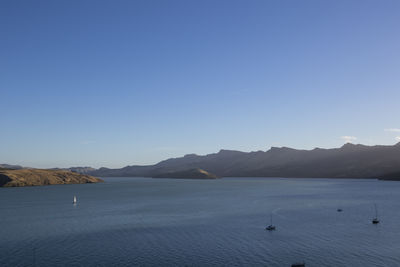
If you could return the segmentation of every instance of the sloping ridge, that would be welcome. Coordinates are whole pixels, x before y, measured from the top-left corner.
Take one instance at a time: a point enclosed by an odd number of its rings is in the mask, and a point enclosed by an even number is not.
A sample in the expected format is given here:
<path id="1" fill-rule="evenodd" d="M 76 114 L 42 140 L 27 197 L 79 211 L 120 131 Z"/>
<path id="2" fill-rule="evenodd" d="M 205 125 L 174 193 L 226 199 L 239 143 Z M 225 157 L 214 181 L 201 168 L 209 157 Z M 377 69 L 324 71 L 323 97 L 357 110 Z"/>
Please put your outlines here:
<path id="1" fill-rule="evenodd" d="M 96 176 L 108 176 L 112 177 L 119 176 L 133 176 L 150 177 L 165 173 L 185 171 L 198 168 L 214 174 L 219 177 L 293 177 L 346 178 L 376 178 L 386 174 L 400 172 L 400 143 L 392 146 L 385 146 L 381 145 L 375 146 L 356 145 L 348 143 L 339 148 L 327 149 L 300 150 L 284 147 L 279 148 L 273 147 L 267 151 L 245 152 L 226 150 L 222 150 L 216 153 L 201 156 L 193 154 L 178 158 L 169 159 L 150 166 L 129 166 L 119 169 L 113 169 L 101 168 L 95 171 L 88 173 Z"/>
<path id="2" fill-rule="evenodd" d="M 217 176 L 206 171 L 201 169 L 195 168 L 196 169 L 192 169 L 184 171 L 173 172 L 158 174 L 152 177 L 155 178 L 169 178 L 188 179 L 215 179 L 219 178 Z"/>

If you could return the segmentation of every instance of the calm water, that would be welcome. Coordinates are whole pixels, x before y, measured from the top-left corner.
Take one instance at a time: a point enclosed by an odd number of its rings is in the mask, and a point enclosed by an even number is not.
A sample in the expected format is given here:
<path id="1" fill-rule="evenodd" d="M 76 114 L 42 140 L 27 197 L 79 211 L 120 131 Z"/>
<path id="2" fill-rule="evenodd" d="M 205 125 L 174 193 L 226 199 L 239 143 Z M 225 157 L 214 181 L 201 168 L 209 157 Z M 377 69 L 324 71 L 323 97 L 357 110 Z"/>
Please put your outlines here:
<path id="1" fill-rule="evenodd" d="M 171 266 L 288 266 L 297 261 L 305 261 L 307 266 L 400 266 L 400 182 L 387 182 L 372 180 L 227 178 L 213 181 L 133 178 L 110 178 L 101 184 L 73 185 L 15 188 L 0 188 L 0 266 L 150 266 L 154 265 Z M 381 221 L 380 225 L 371 225 L 371 219 L 374 214 L 373 203 L 377 203 Z M 269 232 L 263 230 L 269 221 L 272 212 L 277 231 Z M 78 205 L 72 205 L 73 194 L 78 197 Z M 344 209 L 342 213 L 335 211 L 339 207 Z"/>

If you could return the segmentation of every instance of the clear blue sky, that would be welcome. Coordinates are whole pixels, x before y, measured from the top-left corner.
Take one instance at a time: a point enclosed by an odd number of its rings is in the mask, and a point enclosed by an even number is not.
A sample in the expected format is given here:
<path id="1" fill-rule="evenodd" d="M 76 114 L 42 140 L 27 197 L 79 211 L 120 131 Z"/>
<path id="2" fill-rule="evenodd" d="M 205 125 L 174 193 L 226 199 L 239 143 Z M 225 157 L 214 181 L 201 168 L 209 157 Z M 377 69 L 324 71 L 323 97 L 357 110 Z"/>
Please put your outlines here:
<path id="1" fill-rule="evenodd" d="M 287 1 L 283 0 L 241 1 L 223 0 L 145 1 L 35 1 L 1 0 L 0 5 L 0 119 L 0 162 L 37 167 L 98 166 L 117 167 L 136 164 L 151 164 L 166 158 L 181 156 L 188 153 L 205 154 L 215 152 L 222 148 L 246 151 L 266 150 L 271 146 L 288 146 L 296 148 L 333 147 L 341 146 L 346 140 L 367 144 L 395 144 L 400 132 L 400 0 Z"/>

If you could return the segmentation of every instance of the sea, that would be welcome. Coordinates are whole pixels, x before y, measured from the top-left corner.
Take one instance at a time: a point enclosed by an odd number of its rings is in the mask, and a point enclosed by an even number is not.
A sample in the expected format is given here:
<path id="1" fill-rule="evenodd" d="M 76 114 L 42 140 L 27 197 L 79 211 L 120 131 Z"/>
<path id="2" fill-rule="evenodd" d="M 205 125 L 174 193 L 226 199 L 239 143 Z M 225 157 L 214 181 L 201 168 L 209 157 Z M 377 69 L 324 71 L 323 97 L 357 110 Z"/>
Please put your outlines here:
<path id="1" fill-rule="evenodd" d="M 0 188 L 0 266 L 269 266 L 284 267 L 301 261 L 307 266 L 400 266 L 400 182 L 382 181 L 371 179 L 326 179 L 254 178 L 249 177 L 207 180 L 134 178 L 104 178 L 105 183 L 11 188 Z M 375 204 L 380 222 L 376 226 L 370 222 L 375 215 Z M 276 231 L 266 231 L 265 227 L 270 224 L 271 218 Z M 72 204 L 74 195 L 78 204 Z"/>

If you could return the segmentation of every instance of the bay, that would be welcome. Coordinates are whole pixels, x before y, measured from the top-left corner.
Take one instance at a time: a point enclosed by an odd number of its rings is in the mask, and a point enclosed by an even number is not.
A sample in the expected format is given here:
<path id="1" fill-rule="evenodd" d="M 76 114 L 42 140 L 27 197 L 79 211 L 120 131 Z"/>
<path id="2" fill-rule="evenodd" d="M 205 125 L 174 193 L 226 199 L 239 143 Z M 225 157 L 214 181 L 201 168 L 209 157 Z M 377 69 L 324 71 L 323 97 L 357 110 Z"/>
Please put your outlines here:
<path id="1" fill-rule="evenodd" d="M 226 178 L 215 180 L 198 180 L 131 178 L 104 178 L 105 182 L 97 184 L 71 185 L 13 188 L 0 188 L 0 266 L 280 266 L 289 266 L 294 262 L 305 262 L 307 266 L 400 266 L 400 213 L 400 183 L 396 182 L 365 179 L 300 179 L 266 178 Z M 381 223 L 377 225 L 370 223 L 374 213 L 374 203 L 377 204 Z M 277 230 L 272 232 L 265 231 L 265 227 L 268 223 L 272 213 Z M 78 201 L 77 205 L 71 204 L 75 194 Z M 342 208 L 344 212 L 337 212 L 337 208 Z"/>

